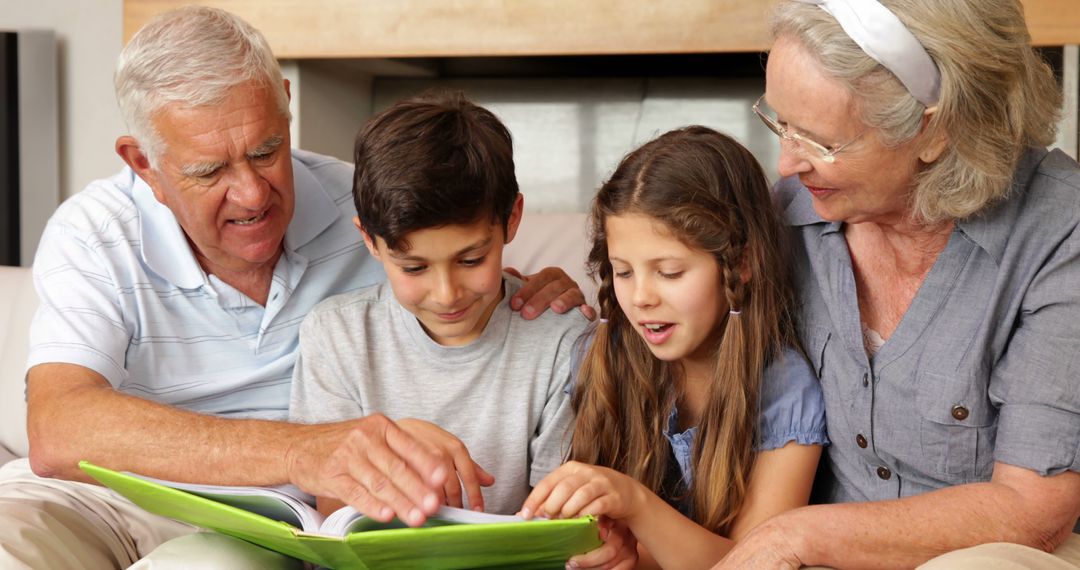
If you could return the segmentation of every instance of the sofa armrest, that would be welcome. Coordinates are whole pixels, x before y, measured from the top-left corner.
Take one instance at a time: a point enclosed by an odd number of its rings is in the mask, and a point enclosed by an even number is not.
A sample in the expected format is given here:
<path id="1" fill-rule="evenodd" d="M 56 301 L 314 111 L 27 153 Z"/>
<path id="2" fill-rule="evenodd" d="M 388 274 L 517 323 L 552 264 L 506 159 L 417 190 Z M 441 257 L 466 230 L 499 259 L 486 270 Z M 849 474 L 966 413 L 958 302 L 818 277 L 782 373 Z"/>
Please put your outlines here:
<path id="1" fill-rule="evenodd" d="M 38 303 L 32 280 L 32 274 L 30 268 L 5 267 L 0 265 L 0 446 L 16 456 L 25 457 L 29 451 L 26 429 L 25 374 L 28 351 L 29 326 Z"/>

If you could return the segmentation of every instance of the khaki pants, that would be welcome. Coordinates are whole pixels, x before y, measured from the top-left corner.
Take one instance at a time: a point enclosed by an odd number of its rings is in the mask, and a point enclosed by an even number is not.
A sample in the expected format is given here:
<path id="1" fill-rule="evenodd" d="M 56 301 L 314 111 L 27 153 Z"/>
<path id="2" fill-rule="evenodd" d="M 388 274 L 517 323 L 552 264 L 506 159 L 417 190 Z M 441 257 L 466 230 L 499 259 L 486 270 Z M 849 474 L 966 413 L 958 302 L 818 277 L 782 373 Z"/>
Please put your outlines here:
<path id="1" fill-rule="evenodd" d="M 297 561 L 239 540 L 211 533 L 196 533 L 198 528 L 146 512 L 110 490 L 96 485 L 37 477 L 30 470 L 27 459 L 19 459 L 0 467 L 0 569 L 94 569 L 127 568 L 133 564 L 142 569 L 186 568 L 298 568 L 302 565 Z"/>
<path id="2" fill-rule="evenodd" d="M 930 560 L 919 566 L 918 570 L 1080 570 L 1080 535 L 1073 534 L 1053 553 L 1048 553 L 1029 547 L 1006 543 L 991 543 L 950 552 Z M 804 567 L 804 570 L 830 570 L 824 566 Z"/>
<path id="3" fill-rule="evenodd" d="M 918 570 L 1034 570 L 1038 569 L 1055 570 L 1077 570 L 1080 566 L 1080 535 L 1073 534 L 1051 554 L 1033 548 L 1007 543 L 992 543 L 951 552 L 935 558 L 920 566 Z"/>

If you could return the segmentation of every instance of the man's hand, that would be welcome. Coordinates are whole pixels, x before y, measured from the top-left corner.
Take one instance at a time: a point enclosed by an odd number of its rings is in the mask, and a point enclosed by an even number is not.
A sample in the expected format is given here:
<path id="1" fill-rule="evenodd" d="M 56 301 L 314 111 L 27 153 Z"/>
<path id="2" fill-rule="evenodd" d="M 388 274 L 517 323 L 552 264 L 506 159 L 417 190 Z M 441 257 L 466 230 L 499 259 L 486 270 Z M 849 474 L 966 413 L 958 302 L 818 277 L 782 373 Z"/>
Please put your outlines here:
<path id="1" fill-rule="evenodd" d="M 454 435 L 434 424 L 423 420 L 409 418 L 399 420 L 396 424 L 419 441 L 424 443 L 452 460 L 456 476 L 449 476 L 443 486 L 444 504 L 455 507 L 463 507 L 462 496 L 462 486 L 464 486 L 470 508 L 476 511 L 484 511 L 484 503 L 481 487 L 491 486 L 496 479 L 472 459 L 464 443 Z"/>
<path id="2" fill-rule="evenodd" d="M 436 446 L 419 440 L 407 430 L 380 414 L 376 414 L 351 421 L 304 426 L 299 438 L 289 446 L 285 459 L 289 479 L 305 491 L 318 496 L 338 498 L 379 522 L 388 522 L 396 516 L 410 526 L 418 526 L 439 509 L 447 480 L 455 474 L 455 457 Z"/>
<path id="3" fill-rule="evenodd" d="M 510 299 L 510 305 L 513 310 L 520 310 L 524 319 L 532 319 L 540 315 L 549 307 L 557 313 L 562 314 L 577 306 L 585 317 L 593 321 L 596 315 L 595 310 L 587 305 L 583 293 L 575 282 L 560 268 L 548 267 L 533 275 L 524 276 L 514 268 L 503 269 L 524 281 L 522 288 Z"/>

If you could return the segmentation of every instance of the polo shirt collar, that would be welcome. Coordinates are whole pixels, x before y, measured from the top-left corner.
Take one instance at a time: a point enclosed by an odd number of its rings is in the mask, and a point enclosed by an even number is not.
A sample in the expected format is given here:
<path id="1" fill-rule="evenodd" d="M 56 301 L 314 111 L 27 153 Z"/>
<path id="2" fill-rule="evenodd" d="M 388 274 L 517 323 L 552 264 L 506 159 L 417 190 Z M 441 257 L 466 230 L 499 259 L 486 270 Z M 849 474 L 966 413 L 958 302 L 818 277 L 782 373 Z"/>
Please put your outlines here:
<path id="1" fill-rule="evenodd" d="M 148 184 L 138 176 L 134 175 L 133 199 L 139 212 L 141 252 L 146 265 L 155 273 L 177 287 L 185 289 L 197 289 L 206 283 L 206 276 L 196 260 L 182 228 L 169 208 L 157 200 Z"/>
<path id="2" fill-rule="evenodd" d="M 294 157 L 293 164 L 295 199 L 294 214 L 285 236 L 286 250 L 294 251 L 307 244 L 331 226 L 343 213 L 323 185 L 303 163 Z"/>
<path id="3" fill-rule="evenodd" d="M 183 231 L 171 210 L 157 200 L 147 183 L 133 173 L 135 182 L 132 193 L 134 201 L 140 215 L 140 229 L 141 251 L 144 260 L 149 268 L 175 286 L 186 289 L 196 289 L 206 284 L 206 275 L 196 259 Z M 307 244 L 333 224 L 342 213 L 326 190 L 305 165 L 294 157 L 293 164 L 295 199 L 294 214 L 285 236 L 286 250 L 293 251 Z"/>

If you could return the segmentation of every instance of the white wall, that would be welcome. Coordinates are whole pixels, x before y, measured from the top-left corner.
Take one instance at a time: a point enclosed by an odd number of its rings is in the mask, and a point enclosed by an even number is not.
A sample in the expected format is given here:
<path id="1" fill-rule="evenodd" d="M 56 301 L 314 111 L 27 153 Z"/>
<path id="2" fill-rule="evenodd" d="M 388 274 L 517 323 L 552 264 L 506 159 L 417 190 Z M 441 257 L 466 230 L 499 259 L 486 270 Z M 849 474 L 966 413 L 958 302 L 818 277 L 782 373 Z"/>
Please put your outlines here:
<path id="1" fill-rule="evenodd" d="M 60 182 L 62 198 L 69 197 L 94 179 L 112 175 L 123 166 L 113 149 L 115 139 L 126 130 L 115 101 L 112 85 L 113 68 L 122 46 L 122 0 L 0 0 L 0 29 L 45 28 L 54 30 L 58 39 L 60 158 Z"/>

